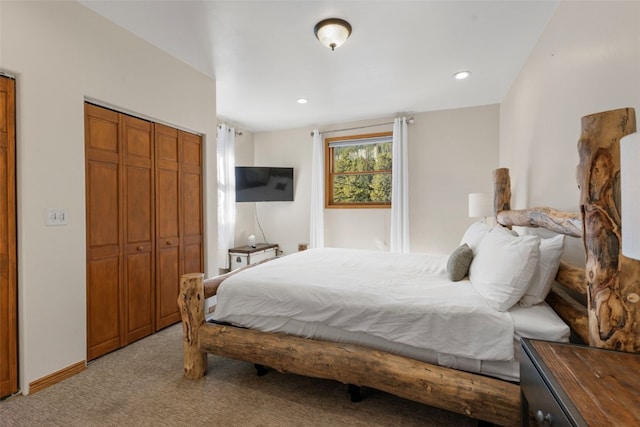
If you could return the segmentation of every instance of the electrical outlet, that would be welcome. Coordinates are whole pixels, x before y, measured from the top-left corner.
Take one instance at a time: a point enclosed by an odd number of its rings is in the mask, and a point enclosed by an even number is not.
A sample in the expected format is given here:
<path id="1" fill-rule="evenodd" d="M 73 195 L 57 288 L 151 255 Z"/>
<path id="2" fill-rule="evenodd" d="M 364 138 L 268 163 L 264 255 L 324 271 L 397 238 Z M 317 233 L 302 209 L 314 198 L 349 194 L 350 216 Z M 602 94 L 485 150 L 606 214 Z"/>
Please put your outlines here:
<path id="1" fill-rule="evenodd" d="M 47 208 L 45 215 L 45 222 L 47 226 L 67 225 L 68 218 L 67 209 L 57 209 Z"/>

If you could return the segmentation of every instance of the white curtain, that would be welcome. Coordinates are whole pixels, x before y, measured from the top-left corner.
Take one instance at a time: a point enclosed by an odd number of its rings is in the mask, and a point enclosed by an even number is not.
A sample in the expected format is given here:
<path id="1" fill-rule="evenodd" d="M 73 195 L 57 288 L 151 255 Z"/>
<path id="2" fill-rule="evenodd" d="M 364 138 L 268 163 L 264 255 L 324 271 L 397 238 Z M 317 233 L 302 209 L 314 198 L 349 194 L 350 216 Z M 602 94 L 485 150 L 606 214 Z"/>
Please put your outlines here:
<path id="1" fill-rule="evenodd" d="M 393 133 L 392 158 L 392 183 L 391 206 L 390 249 L 391 252 L 407 253 L 410 251 L 409 210 L 408 163 L 408 129 L 406 117 L 394 119 Z"/>
<path id="2" fill-rule="evenodd" d="M 324 248 L 324 154 L 322 137 L 316 128 L 313 132 L 312 152 L 311 185 L 310 222 L 310 235 L 309 248 Z"/>
<path id="3" fill-rule="evenodd" d="M 225 124 L 218 126 L 217 137 L 217 177 L 218 217 L 218 267 L 225 269 L 229 268 L 229 261 L 228 250 L 234 247 L 236 214 L 235 197 L 235 152 L 234 148 L 235 140 L 235 129 Z"/>

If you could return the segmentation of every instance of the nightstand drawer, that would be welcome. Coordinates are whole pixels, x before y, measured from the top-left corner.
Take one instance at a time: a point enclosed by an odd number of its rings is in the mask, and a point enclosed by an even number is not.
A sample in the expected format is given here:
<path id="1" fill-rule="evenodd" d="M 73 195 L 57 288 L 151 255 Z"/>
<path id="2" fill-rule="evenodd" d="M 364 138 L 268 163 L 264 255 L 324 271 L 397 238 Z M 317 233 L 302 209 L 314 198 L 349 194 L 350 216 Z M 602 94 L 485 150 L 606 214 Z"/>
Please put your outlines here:
<path id="1" fill-rule="evenodd" d="M 534 416 L 539 426 L 575 426 L 566 416 L 552 392 L 539 372 L 534 365 L 530 358 L 524 354 L 521 359 L 520 378 L 521 391 L 530 411 Z M 523 414 L 523 419 L 524 425 L 529 425 L 527 416 Z"/>

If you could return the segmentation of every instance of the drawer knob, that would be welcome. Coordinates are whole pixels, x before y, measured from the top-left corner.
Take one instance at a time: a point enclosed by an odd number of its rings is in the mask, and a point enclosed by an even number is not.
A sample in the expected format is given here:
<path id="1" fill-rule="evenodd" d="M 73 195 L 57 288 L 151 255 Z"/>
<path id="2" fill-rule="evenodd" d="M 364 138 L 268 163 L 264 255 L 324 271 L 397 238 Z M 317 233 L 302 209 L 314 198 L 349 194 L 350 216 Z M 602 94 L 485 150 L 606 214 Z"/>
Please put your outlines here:
<path id="1" fill-rule="evenodd" d="M 535 415 L 535 418 L 538 425 L 541 426 L 547 425 L 551 426 L 552 424 L 552 418 L 550 413 L 544 414 L 542 410 L 538 410 Z"/>

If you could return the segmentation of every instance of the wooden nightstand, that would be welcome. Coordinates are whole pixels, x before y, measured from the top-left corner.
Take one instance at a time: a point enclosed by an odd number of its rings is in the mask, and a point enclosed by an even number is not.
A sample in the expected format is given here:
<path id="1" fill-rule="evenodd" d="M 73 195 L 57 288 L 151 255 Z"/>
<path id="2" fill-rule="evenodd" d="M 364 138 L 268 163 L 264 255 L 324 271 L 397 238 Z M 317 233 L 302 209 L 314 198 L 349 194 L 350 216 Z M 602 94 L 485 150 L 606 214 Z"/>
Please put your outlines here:
<path id="1" fill-rule="evenodd" d="M 520 381 L 522 396 L 523 425 L 529 426 L 529 408 L 540 426 L 640 426 L 640 354 L 627 353 L 571 344 L 523 339 L 520 366 Z"/>

